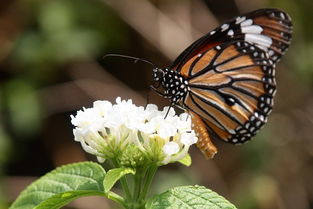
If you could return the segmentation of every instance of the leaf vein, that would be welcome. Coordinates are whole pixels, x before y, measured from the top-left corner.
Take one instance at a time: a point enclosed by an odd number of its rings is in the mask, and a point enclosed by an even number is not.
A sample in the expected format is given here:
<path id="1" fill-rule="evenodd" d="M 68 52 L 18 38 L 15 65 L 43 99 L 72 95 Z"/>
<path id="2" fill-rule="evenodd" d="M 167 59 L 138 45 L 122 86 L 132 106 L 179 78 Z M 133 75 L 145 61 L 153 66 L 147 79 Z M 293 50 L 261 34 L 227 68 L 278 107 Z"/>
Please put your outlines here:
<path id="1" fill-rule="evenodd" d="M 85 176 L 76 174 L 65 173 L 59 172 L 61 173 L 57 173 L 60 175 L 73 176 L 80 178 L 87 179 L 92 181 L 98 184 L 98 182 L 96 180 L 89 176 Z"/>
<path id="2" fill-rule="evenodd" d="M 75 189 L 73 188 L 69 185 L 63 182 L 58 181 L 54 179 L 45 179 L 45 181 L 47 181 L 54 182 L 54 183 L 63 185 L 72 190 Z"/>

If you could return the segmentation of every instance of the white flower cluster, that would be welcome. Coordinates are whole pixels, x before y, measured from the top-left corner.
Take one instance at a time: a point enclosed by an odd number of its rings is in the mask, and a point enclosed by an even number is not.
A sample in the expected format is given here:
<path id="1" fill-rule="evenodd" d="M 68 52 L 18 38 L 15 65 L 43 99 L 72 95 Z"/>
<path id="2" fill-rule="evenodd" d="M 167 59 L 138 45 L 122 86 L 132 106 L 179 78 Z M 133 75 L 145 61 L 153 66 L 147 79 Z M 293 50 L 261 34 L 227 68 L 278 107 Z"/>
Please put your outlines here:
<path id="1" fill-rule="evenodd" d="M 117 152 L 122 152 L 129 145 L 134 145 L 140 149 L 147 156 L 161 158 L 159 164 L 165 164 L 179 160 L 186 156 L 191 145 L 197 142 L 197 138 L 194 132 L 191 128 L 191 120 L 185 112 L 179 116 L 175 115 L 175 111 L 172 107 L 166 117 L 166 114 L 169 107 L 165 107 L 163 111 L 159 111 L 156 105 L 150 104 L 145 108 L 141 106 L 139 107 L 133 104 L 131 99 L 126 101 L 118 97 L 114 105 L 107 101 L 95 101 L 92 108 L 84 108 L 78 111 L 76 116 L 71 115 L 71 121 L 75 128 L 73 132 L 76 141 L 80 142 L 84 150 L 89 153 L 96 155 L 100 162 L 109 158 L 114 158 Z"/>

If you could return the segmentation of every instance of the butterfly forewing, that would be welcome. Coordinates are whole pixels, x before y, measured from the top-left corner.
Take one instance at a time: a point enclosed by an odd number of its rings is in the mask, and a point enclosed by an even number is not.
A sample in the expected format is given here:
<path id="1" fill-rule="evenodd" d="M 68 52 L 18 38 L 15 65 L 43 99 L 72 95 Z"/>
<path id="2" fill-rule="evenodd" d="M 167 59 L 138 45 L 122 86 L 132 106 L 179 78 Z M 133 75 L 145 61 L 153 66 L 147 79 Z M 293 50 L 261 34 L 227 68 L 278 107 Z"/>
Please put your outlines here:
<path id="1" fill-rule="evenodd" d="M 250 139 L 260 128 L 266 121 L 273 104 L 272 99 L 275 92 L 275 83 L 273 63 L 269 58 L 267 53 L 250 43 L 243 41 L 234 41 L 216 46 L 200 54 L 195 55 L 195 59 L 191 59 L 182 66 L 182 73 L 188 76 L 188 81 L 190 90 L 188 95 L 183 102 L 187 109 L 199 115 L 203 120 L 209 130 L 215 137 L 231 143 L 242 143 Z"/>
<path id="2" fill-rule="evenodd" d="M 177 59 L 173 63 L 171 68 L 180 71 L 185 64 L 187 62 L 193 57 L 198 54 L 200 54 L 220 44 L 237 40 L 238 41 L 246 41 L 267 52 L 271 60 L 275 63 L 279 61 L 281 56 L 283 55 L 288 48 L 291 40 L 292 26 L 290 17 L 283 11 L 276 9 L 261 9 L 253 12 L 249 13 L 233 18 L 207 34 L 195 42 L 179 55 Z"/>

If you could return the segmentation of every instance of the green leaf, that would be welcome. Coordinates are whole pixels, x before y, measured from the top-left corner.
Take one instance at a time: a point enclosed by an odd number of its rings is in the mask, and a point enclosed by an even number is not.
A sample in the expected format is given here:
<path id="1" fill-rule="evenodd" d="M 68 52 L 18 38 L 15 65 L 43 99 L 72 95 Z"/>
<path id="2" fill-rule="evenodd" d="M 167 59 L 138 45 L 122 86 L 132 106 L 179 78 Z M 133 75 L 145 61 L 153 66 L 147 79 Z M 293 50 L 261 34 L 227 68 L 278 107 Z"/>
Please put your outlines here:
<path id="1" fill-rule="evenodd" d="M 103 183 L 104 189 L 104 190 L 106 193 L 111 190 L 111 189 L 119 179 L 125 175 L 130 174 L 135 174 L 135 170 L 130 168 L 117 168 L 109 170 L 105 176 Z"/>
<path id="2" fill-rule="evenodd" d="M 48 199 L 42 202 L 33 209 L 57 209 L 80 197 L 84 196 L 88 196 L 97 195 L 104 196 L 104 193 L 100 192 L 90 191 L 74 191 L 70 192 L 66 192 L 55 195 Z"/>
<path id="3" fill-rule="evenodd" d="M 80 163 L 76 163 L 63 166 L 52 171 L 34 182 L 23 191 L 9 209 L 34 209 L 32 208 L 41 209 L 56 209 L 81 196 L 96 195 L 100 195 L 105 196 L 102 183 L 105 175 L 105 171 L 99 164 L 91 162 L 84 162 Z"/>
<path id="4" fill-rule="evenodd" d="M 223 197 L 212 191 L 202 186 L 183 186 L 181 187 L 177 187 L 170 190 L 159 195 L 154 196 L 153 198 L 148 201 L 146 205 L 146 209 L 235 209 L 237 208 Z"/>
<path id="5" fill-rule="evenodd" d="M 192 162 L 191 158 L 189 154 L 188 153 L 185 157 L 178 161 L 180 163 L 188 167 L 190 166 Z"/>

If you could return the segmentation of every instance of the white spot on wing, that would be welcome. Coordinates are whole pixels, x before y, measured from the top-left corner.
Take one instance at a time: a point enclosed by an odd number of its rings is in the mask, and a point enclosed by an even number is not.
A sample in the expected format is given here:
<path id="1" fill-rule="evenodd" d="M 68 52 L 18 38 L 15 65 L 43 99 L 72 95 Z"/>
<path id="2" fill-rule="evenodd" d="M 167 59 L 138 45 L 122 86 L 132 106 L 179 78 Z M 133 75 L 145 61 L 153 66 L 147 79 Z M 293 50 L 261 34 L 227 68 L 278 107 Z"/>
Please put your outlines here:
<path id="1" fill-rule="evenodd" d="M 259 56 L 258 55 L 258 52 L 254 52 L 253 55 L 255 57 Z"/>
<path id="2" fill-rule="evenodd" d="M 261 121 L 264 121 L 265 119 L 263 115 L 260 115 L 259 118 Z"/>
<path id="3" fill-rule="evenodd" d="M 221 27 L 222 31 L 221 29 L 222 32 L 228 29 L 229 28 L 229 24 L 223 24 Z"/>
<path id="4" fill-rule="evenodd" d="M 266 48 L 270 47 L 272 43 L 272 39 L 269 37 L 264 35 L 258 34 L 245 34 L 245 41 L 252 43 L 254 43 L 260 46 L 266 47 Z"/>
<path id="5" fill-rule="evenodd" d="M 275 89 L 270 89 L 269 92 L 271 94 L 273 94 L 274 90 Z"/>
<path id="6" fill-rule="evenodd" d="M 244 21 L 246 18 L 245 16 L 241 17 L 240 16 L 236 18 L 236 20 L 235 24 L 238 24 Z"/>
<path id="7" fill-rule="evenodd" d="M 253 22 L 252 19 L 248 19 L 240 23 L 241 27 L 246 26 L 252 25 Z"/>
<path id="8" fill-rule="evenodd" d="M 270 55 L 268 56 L 273 56 L 274 55 L 274 51 L 273 50 L 269 50 L 268 54 Z"/>
<path id="9" fill-rule="evenodd" d="M 236 132 L 235 131 L 230 129 L 230 130 L 227 131 L 232 134 L 236 134 Z"/>
<path id="10" fill-rule="evenodd" d="M 239 132 L 242 134 L 248 133 L 247 132 L 247 130 L 245 129 L 243 129 Z"/>
<path id="11" fill-rule="evenodd" d="M 245 26 L 241 27 L 241 29 L 242 33 L 246 33 L 259 34 L 263 31 L 263 28 L 261 26 L 255 25 L 251 25 L 249 26 Z"/>
<path id="12" fill-rule="evenodd" d="M 234 31 L 233 30 L 229 30 L 227 34 L 227 35 L 232 36 L 234 35 Z"/>

